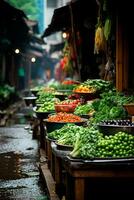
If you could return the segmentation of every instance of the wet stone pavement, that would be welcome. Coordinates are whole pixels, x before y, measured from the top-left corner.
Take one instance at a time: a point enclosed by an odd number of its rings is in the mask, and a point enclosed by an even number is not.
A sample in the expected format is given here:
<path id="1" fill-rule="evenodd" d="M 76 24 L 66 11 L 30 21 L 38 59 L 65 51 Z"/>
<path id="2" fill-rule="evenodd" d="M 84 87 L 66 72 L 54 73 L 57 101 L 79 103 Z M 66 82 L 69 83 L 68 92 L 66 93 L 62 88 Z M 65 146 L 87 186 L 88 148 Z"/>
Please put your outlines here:
<path id="1" fill-rule="evenodd" d="M 6 127 L 0 127 L 0 200 L 48 200 L 46 193 L 46 189 L 44 183 L 41 178 L 39 172 L 38 166 L 39 162 L 39 152 L 38 141 L 33 139 L 30 131 L 25 129 L 25 125 L 12 125 L 14 126 Z"/>

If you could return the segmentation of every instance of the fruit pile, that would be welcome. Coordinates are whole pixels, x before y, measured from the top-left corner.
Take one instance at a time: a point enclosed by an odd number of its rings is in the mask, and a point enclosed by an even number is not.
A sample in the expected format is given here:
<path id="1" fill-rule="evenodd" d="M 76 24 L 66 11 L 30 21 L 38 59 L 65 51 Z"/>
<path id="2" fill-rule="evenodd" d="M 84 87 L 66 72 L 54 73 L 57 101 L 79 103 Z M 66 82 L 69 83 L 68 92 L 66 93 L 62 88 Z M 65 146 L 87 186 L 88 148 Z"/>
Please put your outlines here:
<path id="1" fill-rule="evenodd" d="M 124 132 L 119 132 L 114 135 L 105 136 L 98 142 L 96 150 L 96 156 L 100 158 L 105 158 L 110 157 L 114 158 L 127 157 L 133 157 L 134 155 L 134 136 L 130 134 L 128 134 Z"/>

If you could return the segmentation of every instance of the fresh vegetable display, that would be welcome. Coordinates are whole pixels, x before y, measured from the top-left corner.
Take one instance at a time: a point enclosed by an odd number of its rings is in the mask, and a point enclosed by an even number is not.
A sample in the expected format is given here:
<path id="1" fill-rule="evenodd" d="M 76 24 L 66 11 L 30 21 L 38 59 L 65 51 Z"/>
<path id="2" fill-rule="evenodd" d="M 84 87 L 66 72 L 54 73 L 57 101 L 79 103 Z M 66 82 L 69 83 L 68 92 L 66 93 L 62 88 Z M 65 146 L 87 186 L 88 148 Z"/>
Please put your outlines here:
<path id="1" fill-rule="evenodd" d="M 77 93 L 95 93 L 96 91 L 96 89 L 92 87 L 90 87 L 82 84 L 80 85 L 75 88 L 74 89 L 73 91 Z"/>
<path id="2" fill-rule="evenodd" d="M 76 85 L 77 84 L 62 84 L 62 83 L 58 85 L 57 89 L 58 91 L 63 90 L 68 90 L 72 91 Z"/>
<path id="3" fill-rule="evenodd" d="M 95 31 L 95 36 L 94 49 L 94 53 L 97 54 L 101 51 L 104 51 L 105 49 L 106 43 L 104 33 L 104 27 L 102 25 L 98 25 Z"/>
<path id="4" fill-rule="evenodd" d="M 73 149 L 69 155 L 74 158 L 90 159 L 103 158 L 119 158 L 134 157 L 134 135 L 122 131 L 112 134 L 103 135 L 97 128 L 97 124 L 102 121 L 106 123 L 110 120 L 113 123 L 122 121 L 124 124 L 124 120 L 128 118 L 128 114 L 124 108 L 123 105 L 127 103 L 134 102 L 134 96 L 126 96 L 121 93 L 116 91 L 111 82 L 97 79 L 88 80 L 76 86 L 75 87 L 74 92 L 78 93 L 77 96 L 80 93 L 94 93 L 99 92 L 99 98 L 85 104 L 81 104 L 80 98 L 65 99 L 63 102 L 59 100 L 55 101 L 55 95 L 48 92 L 42 93 L 41 92 L 37 102 L 41 102 L 42 106 L 40 106 L 39 111 L 47 111 L 51 110 L 56 109 L 57 113 L 49 115 L 47 119 L 48 122 L 62 122 L 68 123 L 61 128 L 47 133 L 48 138 L 56 140 L 56 143 L 60 145 L 68 145 L 73 147 Z M 89 120 L 90 126 L 83 127 L 76 125 L 72 123 L 78 122 L 82 122 L 82 118 L 77 115 L 91 114 L 92 112 L 92 116 Z M 74 114 L 70 113 L 70 108 L 73 108 Z M 60 110 L 57 109 L 59 105 Z M 68 85 L 72 85 L 69 82 Z"/>
<path id="5" fill-rule="evenodd" d="M 41 92 L 39 97 L 37 98 L 36 103 L 37 104 L 41 105 L 37 108 L 36 112 L 44 112 L 53 111 L 55 110 L 55 106 L 53 105 L 55 105 L 55 101 L 54 94 L 52 94 L 48 92 L 44 93 L 46 92 Z"/>
<path id="6" fill-rule="evenodd" d="M 134 135 L 129 134 L 124 132 L 119 132 L 113 135 L 105 136 L 100 140 L 99 140 L 97 145 L 96 148 L 96 157 L 103 158 L 111 157 L 112 158 L 129 157 L 130 157 L 134 156 Z"/>
<path id="7" fill-rule="evenodd" d="M 82 121 L 81 117 L 78 116 L 71 113 L 67 113 L 59 112 L 59 113 L 49 116 L 48 119 L 49 122 L 81 122 Z"/>
<path id="8" fill-rule="evenodd" d="M 36 101 L 37 104 L 43 104 L 44 102 L 48 102 L 55 98 L 54 94 L 49 92 L 40 91 L 39 96 Z"/>
<path id="9" fill-rule="evenodd" d="M 80 82 L 72 80 L 65 80 L 61 83 L 64 85 L 67 85 L 80 84 Z"/>
<path id="10" fill-rule="evenodd" d="M 36 92 L 42 91 L 44 87 L 42 86 L 37 86 L 33 87 L 29 90 L 32 92 L 33 91 L 38 91 Z"/>
<path id="11" fill-rule="evenodd" d="M 90 128 L 85 128 L 85 132 L 84 130 L 82 135 L 79 131 L 76 135 L 76 140 L 75 142 L 73 151 L 70 154 L 71 157 L 78 158 L 88 159 L 95 158 L 116 158 L 129 157 L 133 157 L 134 155 L 134 135 L 123 132 L 117 132 L 116 134 L 112 135 L 107 135 L 105 136 L 97 130 L 92 127 Z"/>
<path id="12" fill-rule="evenodd" d="M 76 139 L 74 146 L 74 148 L 72 152 L 70 152 L 70 156 L 78 158 L 92 158 L 96 157 L 96 150 L 97 144 L 99 140 L 102 136 L 102 134 L 96 129 L 92 126 L 93 127 L 87 128 L 81 127 L 81 131 L 77 132 L 76 136 L 75 140 Z"/>
<path id="13" fill-rule="evenodd" d="M 103 92 L 108 91 L 114 89 L 114 88 L 113 84 L 109 81 L 107 81 L 100 79 L 90 79 L 86 80 L 83 84 L 83 85 L 92 87 L 96 89 L 96 91 Z"/>
<path id="14" fill-rule="evenodd" d="M 54 111 L 55 109 L 54 103 L 55 104 L 54 100 L 51 100 L 49 101 L 44 102 L 41 106 L 38 106 L 40 107 L 36 109 L 36 112 L 43 112 Z"/>
<path id="15" fill-rule="evenodd" d="M 105 93 L 100 94 L 100 96 L 101 98 L 97 100 L 94 100 L 93 104 L 92 104 L 95 111 L 92 119 L 94 123 L 101 122 L 99 121 L 105 120 L 122 119 L 128 118 L 127 117 L 128 115 L 126 111 L 123 106 L 125 103 L 133 101 L 134 96 L 126 96 L 121 93 L 114 91 L 110 91 Z"/>
<path id="16" fill-rule="evenodd" d="M 79 105 L 75 108 L 74 114 L 79 115 L 83 115 L 87 114 L 91 116 L 94 112 L 94 107 L 93 109 L 92 103 L 85 103 L 87 104 Z"/>
<path id="17" fill-rule="evenodd" d="M 68 99 L 60 102 L 56 102 L 55 104 L 55 108 L 56 112 L 68 112 L 66 113 L 70 112 L 74 112 L 74 111 L 78 104 L 80 104 L 80 100 L 78 99 L 72 100 Z"/>
<path id="18" fill-rule="evenodd" d="M 52 132 L 49 133 L 48 136 L 51 140 L 52 139 L 56 140 L 58 144 L 67 145 L 71 145 L 73 146 L 75 142 L 75 137 L 77 133 L 77 132 L 81 132 L 83 129 L 83 127 L 75 125 L 76 124 L 67 124 L 65 125 L 61 128 Z"/>
<path id="19" fill-rule="evenodd" d="M 113 85 L 110 81 L 106 81 L 101 79 L 89 79 L 85 81 L 79 85 L 75 87 L 73 91 L 75 92 L 82 93 L 88 93 L 103 92 L 108 91 L 112 89 L 113 89 Z"/>

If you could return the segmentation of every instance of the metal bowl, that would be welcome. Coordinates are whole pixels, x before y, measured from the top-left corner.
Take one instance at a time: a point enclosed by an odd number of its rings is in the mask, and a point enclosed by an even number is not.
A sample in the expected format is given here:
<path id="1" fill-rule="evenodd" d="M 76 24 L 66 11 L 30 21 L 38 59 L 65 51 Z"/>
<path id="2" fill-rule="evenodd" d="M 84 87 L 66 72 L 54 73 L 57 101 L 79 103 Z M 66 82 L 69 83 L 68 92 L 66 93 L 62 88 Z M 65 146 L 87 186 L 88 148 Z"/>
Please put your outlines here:
<path id="1" fill-rule="evenodd" d="M 79 122 L 51 122 L 47 120 L 49 119 L 45 119 L 43 120 L 45 127 L 46 125 L 47 133 L 54 131 L 54 130 L 62 128 L 63 126 L 69 123 L 71 123 L 75 124 L 79 126 L 83 126 L 87 121 L 88 120 L 84 118 L 80 118 L 83 120 Z"/>
<path id="2" fill-rule="evenodd" d="M 61 93 L 57 94 L 59 93 L 55 94 L 56 95 L 54 96 L 62 101 L 66 99 L 68 95 L 66 94 L 61 94 L 63 93 L 59 94 Z"/>
<path id="3" fill-rule="evenodd" d="M 39 96 L 37 95 L 39 91 L 40 90 L 35 90 L 31 89 L 31 91 L 34 96 Z"/>
<path id="4" fill-rule="evenodd" d="M 37 97 L 33 96 L 26 96 L 28 97 L 23 97 L 23 99 L 25 102 L 26 106 L 31 106 L 29 105 L 35 106 L 36 105 L 36 101 Z"/>
<path id="5" fill-rule="evenodd" d="M 37 118 L 42 119 L 46 119 L 47 118 L 49 114 L 56 112 L 55 111 L 41 112 L 36 111 L 36 114 Z"/>
<path id="6" fill-rule="evenodd" d="M 126 120 L 121 120 L 120 120 L 120 125 L 115 123 L 117 122 L 114 121 L 113 124 L 105 124 L 102 122 L 101 121 L 98 125 L 97 123 L 97 126 L 100 132 L 104 134 L 105 135 L 116 134 L 116 133 L 121 131 L 124 132 L 131 134 L 134 134 L 134 123 L 131 123 L 129 120 L 129 123 L 125 125 L 124 123 L 123 125 L 123 122 Z M 108 122 L 111 123 L 111 121 Z M 122 125 L 121 122 L 121 121 L 122 121 Z"/>
<path id="7" fill-rule="evenodd" d="M 68 151 L 72 151 L 73 150 L 73 146 L 69 145 L 66 145 L 60 144 L 56 142 L 55 143 L 57 146 L 58 151 L 59 150 Z"/>
<path id="8" fill-rule="evenodd" d="M 49 115 L 55 113 L 55 111 L 54 110 L 50 111 L 43 111 L 45 112 L 38 111 L 38 108 L 39 106 L 35 107 L 34 106 L 33 110 L 35 113 L 37 118 L 40 119 L 44 119 L 48 118 Z"/>

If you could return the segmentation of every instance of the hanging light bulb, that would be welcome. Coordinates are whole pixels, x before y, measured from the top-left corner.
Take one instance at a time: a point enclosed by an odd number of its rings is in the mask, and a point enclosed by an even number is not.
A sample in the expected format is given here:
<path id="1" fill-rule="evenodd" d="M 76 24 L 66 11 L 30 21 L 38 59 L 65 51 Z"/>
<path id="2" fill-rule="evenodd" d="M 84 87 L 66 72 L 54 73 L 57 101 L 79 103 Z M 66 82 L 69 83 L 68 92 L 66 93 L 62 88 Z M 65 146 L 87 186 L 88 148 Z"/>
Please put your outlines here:
<path id="1" fill-rule="evenodd" d="M 67 33 L 65 32 L 64 33 L 63 31 L 62 36 L 65 40 L 67 37 Z"/>
<path id="2" fill-rule="evenodd" d="M 31 62 L 35 63 L 34 62 L 37 60 L 35 59 L 37 58 L 33 57 L 31 58 Z"/>
<path id="3" fill-rule="evenodd" d="M 18 54 L 20 53 L 20 50 L 19 49 L 15 49 L 15 53 Z"/>

